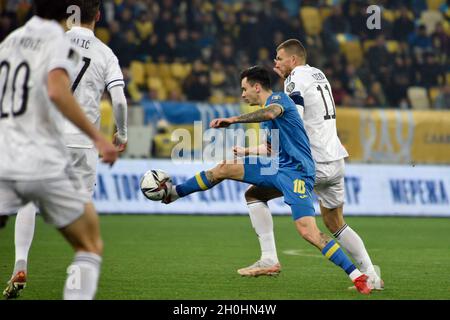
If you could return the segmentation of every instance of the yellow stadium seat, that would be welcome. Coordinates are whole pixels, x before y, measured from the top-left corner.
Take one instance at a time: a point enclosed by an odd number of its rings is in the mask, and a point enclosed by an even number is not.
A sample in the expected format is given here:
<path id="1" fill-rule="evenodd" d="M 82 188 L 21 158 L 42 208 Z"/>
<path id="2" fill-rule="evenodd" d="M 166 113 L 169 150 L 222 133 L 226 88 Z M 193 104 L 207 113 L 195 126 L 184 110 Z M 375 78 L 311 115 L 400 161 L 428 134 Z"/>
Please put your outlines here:
<path id="1" fill-rule="evenodd" d="M 115 131 L 115 123 L 113 113 L 113 109 L 111 103 L 107 100 L 102 100 L 100 104 L 100 115 L 101 113 L 100 122 L 100 131 L 107 137 L 109 141 L 112 141 L 113 135 Z"/>
<path id="2" fill-rule="evenodd" d="M 131 65 L 130 66 L 130 71 L 132 80 L 136 85 L 140 86 L 145 84 L 145 68 L 143 63 L 138 61 L 132 61 Z"/>
<path id="3" fill-rule="evenodd" d="M 376 41 L 374 40 L 365 40 L 363 44 L 363 46 L 364 52 L 368 52 L 369 49 L 376 44 Z"/>
<path id="4" fill-rule="evenodd" d="M 303 22 L 303 26 L 307 35 L 319 35 L 322 30 L 322 22 L 320 14 L 318 9 L 314 7 L 304 7 L 300 9 L 300 16 Z"/>
<path id="5" fill-rule="evenodd" d="M 355 65 L 357 67 L 358 67 L 362 64 L 363 60 L 363 54 L 360 42 L 358 41 L 348 41 L 343 44 L 343 51 L 348 61 Z"/>
<path id="6" fill-rule="evenodd" d="M 186 67 L 186 65 L 179 63 L 172 63 L 170 67 L 171 69 L 171 73 L 173 77 L 180 80 L 184 80 L 189 74 L 191 70 L 190 69 Z"/>
<path id="7" fill-rule="evenodd" d="M 107 44 L 110 42 L 111 36 L 109 30 L 106 28 L 104 28 L 100 27 L 95 30 L 95 33 L 96 37 L 100 39 L 103 43 Z"/>
<path id="8" fill-rule="evenodd" d="M 225 99 L 225 97 L 222 91 L 218 90 L 214 90 L 212 94 L 209 99 L 209 103 L 214 104 L 220 104 L 224 103 Z"/>
<path id="9" fill-rule="evenodd" d="M 425 88 L 421 87 L 410 87 L 409 89 L 408 87 L 407 95 L 410 102 L 412 106 L 412 109 L 419 110 L 426 110 L 430 108 L 430 102 L 428 98 L 427 90 Z"/>
<path id="10" fill-rule="evenodd" d="M 396 18 L 396 14 L 395 11 L 386 9 L 383 9 L 382 14 L 383 14 L 383 18 L 392 23 L 394 22 Z"/>
<path id="11" fill-rule="evenodd" d="M 171 158 L 173 147 L 177 144 L 171 140 L 172 135 L 171 132 L 167 132 L 169 133 L 160 133 L 156 135 L 155 136 L 153 140 L 153 148 L 154 152 L 153 156 L 157 158 Z M 189 151 L 191 150 L 187 150 L 185 151 Z"/>
<path id="12" fill-rule="evenodd" d="M 445 3 L 445 0 L 427 0 L 427 6 L 429 10 L 438 10 L 441 5 Z"/>
<path id="13" fill-rule="evenodd" d="M 322 23 L 332 14 L 332 9 L 333 8 L 324 6 L 319 9 L 319 11 Z"/>
<path id="14" fill-rule="evenodd" d="M 159 77 L 149 77 L 147 81 L 147 85 L 149 90 L 151 91 L 155 91 L 157 95 L 157 99 L 160 100 L 166 100 L 167 98 L 167 92 L 162 81 Z"/>
<path id="15" fill-rule="evenodd" d="M 218 72 L 212 71 L 210 73 L 210 81 L 213 86 L 218 86 L 224 83 L 226 79 L 226 75 L 225 72 L 221 71 Z"/>
<path id="16" fill-rule="evenodd" d="M 181 92 L 181 87 L 177 80 L 173 78 L 164 78 L 162 79 L 164 87 L 166 91 L 170 91 Z"/>
<path id="17" fill-rule="evenodd" d="M 158 71 L 157 76 L 158 76 L 162 78 L 170 78 L 171 76 L 171 71 L 170 64 L 166 63 L 161 63 L 157 64 L 157 69 Z"/>
<path id="18" fill-rule="evenodd" d="M 440 92 L 440 88 L 438 87 L 433 87 L 429 89 L 429 94 L 431 102 L 431 105 L 434 106 L 435 102 L 436 99 Z"/>
<path id="19" fill-rule="evenodd" d="M 158 75 L 158 68 L 157 64 L 149 62 L 151 63 L 145 63 L 146 74 L 150 77 L 154 77 Z"/>
<path id="20" fill-rule="evenodd" d="M 387 50 L 391 53 L 397 53 L 399 50 L 399 45 L 398 41 L 393 40 L 389 40 L 388 42 L 387 40 Z"/>
<path id="21" fill-rule="evenodd" d="M 227 96 L 226 95 L 225 100 L 224 102 L 230 104 L 238 103 L 239 102 L 239 98 L 238 98 L 234 96 Z"/>

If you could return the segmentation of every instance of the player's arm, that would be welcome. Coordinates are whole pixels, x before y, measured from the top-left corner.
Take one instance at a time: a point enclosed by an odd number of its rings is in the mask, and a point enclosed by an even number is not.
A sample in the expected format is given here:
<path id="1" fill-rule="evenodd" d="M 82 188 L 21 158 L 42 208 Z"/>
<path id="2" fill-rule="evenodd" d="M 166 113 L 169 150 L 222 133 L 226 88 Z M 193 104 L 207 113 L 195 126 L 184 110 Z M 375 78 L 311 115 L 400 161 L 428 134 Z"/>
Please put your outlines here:
<path id="1" fill-rule="evenodd" d="M 264 108 L 258 110 L 254 112 L 238 116 L 227 118 L 214 119 L 210 125 L 213 128 L 226 128 L 232 124 L 239 123 L 256 123 L 268 121 L 273 120 L 282 115 L 284 110 L 282 106 L 278 104 L 272 104 Z"/>
<path id="2" fill-rule="evenodd" d="M 109 89 L 109 91 L 111 98 L 117 131 L 114 136 L 114 140 L 113 142 L 118 148 L 119 152 L 123 152 L 125 150 L 127 143 L 127 101 L 125 95 L 124 90 L 122 86 L 116 86 Z"/>
<path id="3" fill-rule="evenodd" d="M 271 152 L 270 144 L 262 144 L 257 146 L 248 148 L 236 146 L 234 147 L 233 148 L 234 155 L 240 157 L 244 156 L 257 155 L 261 155 L 266 156 L 270 154 Z"/>
<path id="4" fill-rule="evenodd" d="M 304 100 L 300 92 L 298 91 L 296 91 L 289 94 L 289 96 L 296 106 L 301 118 L 303 119 L 304 111 Z"/>
<path id="5" fill-rule="evenodd" d="M 73 123 L 81 130 L 85 133 L 92 139 L 96 146 L 103 155 L 103 161 L 107 163 L 113 164 L 117 158 L 118 154 L 116 148 L 110 143 L 102 135 L 88 119 L 73 96 L 71 90 L 70 91 L 71 85 L 67 72 L 62 68 L 58 68 L 50 71 L 48 74 L 47 88 L 49 97 L 63 115 Z"/>

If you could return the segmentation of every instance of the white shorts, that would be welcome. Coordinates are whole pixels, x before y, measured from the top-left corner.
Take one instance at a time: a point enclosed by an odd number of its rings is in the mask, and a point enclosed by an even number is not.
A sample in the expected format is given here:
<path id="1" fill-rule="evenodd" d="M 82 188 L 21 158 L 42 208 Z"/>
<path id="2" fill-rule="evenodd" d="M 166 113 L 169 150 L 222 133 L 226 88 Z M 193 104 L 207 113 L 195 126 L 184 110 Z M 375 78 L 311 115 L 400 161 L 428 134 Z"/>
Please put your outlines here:
<path id="1" fill-rule="evenodd" d="M 345 200 L 345 189 L 344 185 L 345 169 L 345 163 L 344 159 L 323 163 L 316 163 L 316 180 L 314 190 L 321 202 L 322 206 L 329 209 L 333 209 L 342 206 Z"/>
<path id="2" fill-rule="evenodd" d="M 86 189 L 90 194 L 92 196 L 94 192 L 96 181 L 96 171 L 98 159 L 98 153 L 97 149 L 93 148 L 89 149 L 79 148 L 73 148 L 69 147 L 68 149 L 70 154 L 71 162 L 72 167 L 75 174 L 80 177 L 84 184 Z"/>
<path id="3" fill-rule="evenodd" d="M 72 173 L 70 166 L 65 176 L 51 179 L 32 181 L 22 181 L 0 180 L 0 214 L 14 214 L 23 206 L 32 201 L 39 209 L 45 221 L 53 225 L 59 229 L 69 225 L 80 217 L 84 213 L 85 205 L 91 201 L 91 199 L 82 182 Z"/>

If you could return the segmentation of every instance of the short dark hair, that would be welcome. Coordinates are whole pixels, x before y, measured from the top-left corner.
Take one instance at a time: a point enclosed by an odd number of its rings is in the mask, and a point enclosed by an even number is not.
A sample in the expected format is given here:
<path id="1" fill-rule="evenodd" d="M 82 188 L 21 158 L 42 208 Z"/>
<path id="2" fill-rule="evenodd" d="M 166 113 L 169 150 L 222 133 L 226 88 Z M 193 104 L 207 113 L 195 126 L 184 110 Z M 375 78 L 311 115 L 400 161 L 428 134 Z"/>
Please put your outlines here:
<path id="1" fill-rule="evenodd" d="M 242 72 L 240 78 L 242 83 L 243 78 L 247 78 L 247 81 L 252 85 L 256 84 L 254 83 L 260 83 L 263 88 L 267 90 L 271 88 L 271 82 L 270 75 L 268 71 L 268 70 L 261 66 L 254 66 L 247 69 Z"/>
<path id="2" fill-rule="evenodd" d="M 70 5 L 75 5 L 79 7 L 81 12 L 81 17 L 80 22 L 84 24 L 88 24 L 93 22 L 99 10 L 100 10 L 101 0 L 69 0 Z"/>
<path id="3" fill-rule="evenodd" d="M 33 2 L 35 13 L 38 16 L 45 19 L 60 21 L 65 19 L 67 15 L 67 9 L 70 4 L 70 0 L 34 0 Z"/>
<path id="4" fill-rule="evenodd" d="M 299 40 L 295 39 L 289 39 L 280 44 L 277 48 L 277 51 L 283 49 L 289 53 L 290 54 L 296 55 L 301 58 L 302 58 L 306 61 L 307 57 L 307 53 L 305 48 L 301 42 Z"/>

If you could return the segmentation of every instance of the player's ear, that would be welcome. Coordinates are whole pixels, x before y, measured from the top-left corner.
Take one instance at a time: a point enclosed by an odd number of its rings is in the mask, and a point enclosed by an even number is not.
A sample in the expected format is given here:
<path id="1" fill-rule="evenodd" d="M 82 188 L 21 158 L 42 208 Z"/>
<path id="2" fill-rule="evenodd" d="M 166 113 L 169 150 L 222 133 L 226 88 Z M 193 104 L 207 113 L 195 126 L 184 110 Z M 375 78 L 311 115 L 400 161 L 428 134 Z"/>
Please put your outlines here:
<path id="1" fill-rule="evenodd" d="M 96 15 L 95 20 L 97 22 L 99 22 L 101 17 L 101 15 L 100 10 L 99 10 Z"/>

